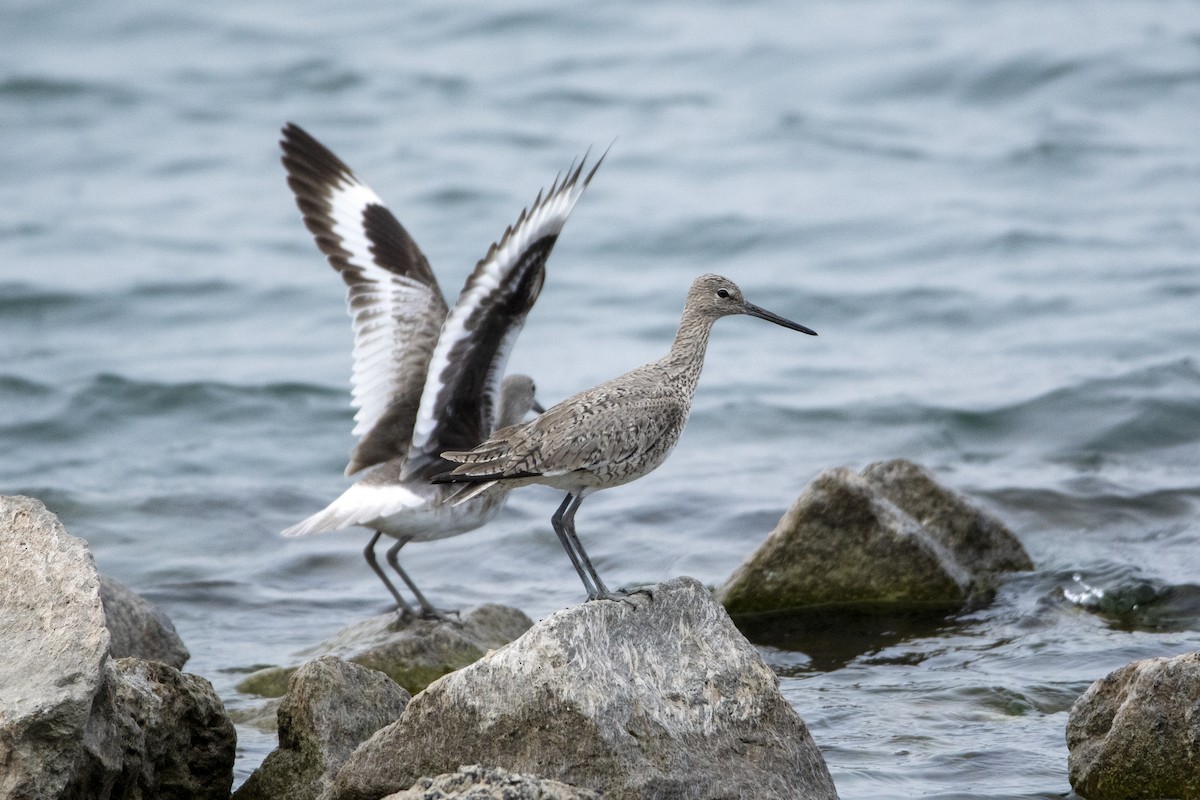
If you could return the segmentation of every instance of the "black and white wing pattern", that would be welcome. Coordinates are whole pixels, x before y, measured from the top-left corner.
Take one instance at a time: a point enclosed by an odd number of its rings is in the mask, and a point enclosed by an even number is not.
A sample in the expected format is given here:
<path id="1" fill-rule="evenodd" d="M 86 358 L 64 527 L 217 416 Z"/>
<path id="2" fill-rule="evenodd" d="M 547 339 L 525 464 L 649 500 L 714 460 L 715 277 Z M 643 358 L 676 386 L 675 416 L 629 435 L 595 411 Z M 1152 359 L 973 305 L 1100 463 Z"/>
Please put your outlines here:
<path id="1" fill-rule="evenodd" d="M 352 401 L 356 409 L 354 434 L 360 438 L 346 469 L 347 476 L 374 464 L 404 455 L 408 451 L 431 359 L 449 309 L 425 256 L 377 194 L 361 181 L 345 163 L 300 127 L 289 122 L 282 130 L 283 163 L 304 221 L 320 248 L 348 286 L 347 300 L 354 330 Z"/>
<path id="2" fill-rule="evenodd" d="M 603 154 L 589 172 L 583 173 L 586 156 L 533 202 L 490 248 L 474 268 L 442 328 L 429 365 L 428 376 L 416 420 L 405 476 L 430 475 L 446 471 L 450 466 L 440 455 L 443 451 L 470 449 L 488 437 L 495 429 L 501 382 L 511 349 L 544 283 L 546 261 L 568 216 L 603 161 Z"/>

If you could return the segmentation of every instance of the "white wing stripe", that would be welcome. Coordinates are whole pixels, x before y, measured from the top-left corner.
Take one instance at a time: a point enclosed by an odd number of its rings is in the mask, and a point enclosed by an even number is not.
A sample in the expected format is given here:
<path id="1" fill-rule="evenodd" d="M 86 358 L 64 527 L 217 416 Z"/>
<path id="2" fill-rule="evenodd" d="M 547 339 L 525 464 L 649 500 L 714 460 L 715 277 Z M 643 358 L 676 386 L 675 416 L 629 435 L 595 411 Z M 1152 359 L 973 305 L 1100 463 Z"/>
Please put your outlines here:
<path id="1" fill-rule="evenodd" d="M 348 255 L 347 262 L 360 271 L 364 286 L 352 288 L 347 294 L 355 337 L 353 352 L 354 366 L 352 373 L 352 406 L 356 408 L 354 435 L 360 437 L 366 434 L 384 414 L 397 387 L 392 366 L 392 331 L 397 302 L 402 299 L 396 285 L 401 279 L 376 264 L 363 223 L 364 213 L 369 205 L 383 205 L 383 201 L 372 189 L 344 174 L 338 184 L 329 186 L 331 229 Z M 419 297 L 413 297 L 413 303 L 419 303 Z"/>
<path id="2" fill-rule="evenodd" d="M 429 365 L 428 376 L 414 428 L 412 450 L 423 448 L 427 444 L 437 425 L 437 400 L 441 390 L 439 377 L 447 366 L 450 354 L 456 343 L 470 334 L 464 327 L 481 303 L 496 290 L 530 245 L 545 237 L 559 234 L 571 211 L 586 187 L 591 174 L 581 182 L 573 164 L 562 184 L 556 181 L 543 201 L 541 194 L 528 214 L 523 212 L 515 227 L 506 232 L 499 245 L 486 256 L 477 269 L 473 282 L 463 293 L 446 319 Z"/>
<path id="3" fill-rule="evenodd" d="M 353 435 L 361 437 L 370 432 L 392 403 L 400 385 L 396 375 L 395 330 L 399 320 L 416 319 L 425 313 L 428 288 L 417 281 L 394 274 L 376 263 L 364 222 L 364 215 L 370 205 L 383 205 L 383 201 L 374 191 L 351 176 L 343 174 L 336 184 L 328 185 L 331 229 L 348 255 L 346 261 L 358 270 L 362 283 L 351 288 L 347 298 L 355 336 L 353 351 L 354 367 L 352 373 L 352 406 L 357 409 Z"/>
<path id="4" fill-rule="evenodd" d="M 370 431 L 390 406 L 398 389 L 395 347 L 395 327 L 402 320 L 415 318 L 425 313 L 425 288 L 418 282 L 395 275 L 372 263 L 363 270 L 363 278 L 379 285 L 379 291 L 369 293 L 370 304 L 357 311 L 351 306 L 355 334 L 353 381 L 353 404 L 356 408 L 354 435 L 361 436 Z"/>

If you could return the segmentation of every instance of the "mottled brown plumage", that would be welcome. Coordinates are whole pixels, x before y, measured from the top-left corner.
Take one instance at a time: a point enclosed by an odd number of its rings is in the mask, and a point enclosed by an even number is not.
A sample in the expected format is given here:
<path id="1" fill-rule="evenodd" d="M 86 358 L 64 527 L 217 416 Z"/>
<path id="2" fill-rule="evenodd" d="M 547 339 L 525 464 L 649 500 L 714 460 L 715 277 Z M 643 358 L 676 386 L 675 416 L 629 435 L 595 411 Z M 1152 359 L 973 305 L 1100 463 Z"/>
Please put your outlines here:
<path id="1" fill-rule="evenodd" d="M 713 323 L 724 315 L 749 314 L 813 336 L 815 332 L 747 302 L 738 287 L 727 278 L 710 274 L 695 279 L 688 293 L 681 322 L 672 347 L 664 358 L 640 367 L 559 403 L 532 421 L 504 427 L 472 450 L 444 452 L 442 457 L 460 464 L 452 472 L 436 477 L 434 482 L 476 484 L 462 491 L 454 500 L 461 503 L 482 493 L 536 483 L 557 487 L 568 493 L 551 522 L 592 599 L 611 595 L 593 568 L 574 531 L 573 516 L 584 496 L 635 480 L 660 467 L 675 446 L 687 421 Z"/>

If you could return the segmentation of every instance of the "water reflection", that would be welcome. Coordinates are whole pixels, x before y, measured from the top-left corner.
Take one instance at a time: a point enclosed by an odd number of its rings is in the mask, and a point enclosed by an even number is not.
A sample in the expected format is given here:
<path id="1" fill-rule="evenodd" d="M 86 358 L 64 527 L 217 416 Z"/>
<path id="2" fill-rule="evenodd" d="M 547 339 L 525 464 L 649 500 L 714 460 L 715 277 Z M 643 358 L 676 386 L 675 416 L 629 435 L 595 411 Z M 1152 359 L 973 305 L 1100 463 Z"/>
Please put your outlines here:
<path id="1" fill-rule="evenodd" d="M 943 605 L 903 605 L 876 603 L 877 604 L 827 605 L 760 614 L 734 616 L 734 623 L 752 643 L 770 649 L 765 652 L 766 660 L 779 675 L 792 676 L 814 671 L 828 672 L 839 669 L 861 656 L 878 653 L 899 643 L 938 635 L 955 626 L 952 615 L 960 609 Z M 899 657 L 916 659 L 907 663 L 917 663 L 925 656 L 918 650 Z M 809 658 L 805 664 L 798 664 L 792 653 L 804 653 Z"/>

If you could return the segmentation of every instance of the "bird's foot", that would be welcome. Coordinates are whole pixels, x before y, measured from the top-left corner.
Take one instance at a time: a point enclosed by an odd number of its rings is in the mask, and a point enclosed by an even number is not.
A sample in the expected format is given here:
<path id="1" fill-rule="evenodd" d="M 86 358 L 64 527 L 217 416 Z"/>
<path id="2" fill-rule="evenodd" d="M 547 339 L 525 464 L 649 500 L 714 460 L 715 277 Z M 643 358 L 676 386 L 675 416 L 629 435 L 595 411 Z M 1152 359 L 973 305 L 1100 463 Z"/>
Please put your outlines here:
<path id="1" fill-rule="evenodd" d="M 422 607 L 420 614 L 420 619 L 446 623 L 461 623 L 461 617 L 459 609 L 439 609 L 432 606 Z"/>
<path id="2" fill-rule="evenodd" d="M 396 619 L 397 623 L 409 624 L 421 618 L 419 614 L 411 607 L 405 606 L 397 605 L 394 610 L 396 614 Z"/>
<path id="3" fill-rule="evenodd" d="M 649 600 L 653 602 L 654 596 L 654 588 L 651 586 L 644 586 L 624 591 L 626 595 L 632 595 L 641 594 L 646 595 Z"/>
<path id="4" fill-rule="evenodd" d="M 601 600 L 606 600 L 626 603 L 634 607 L 639 605 L 632 600 L 632 595 L 642 594 L 646 595 L 648 599 L 653 600 L 653 591 L 649 588 L 642 587 L 630 590 L 624 589 L 611 591 L 606 588 L 588 597 L 586 601 Z"/>

